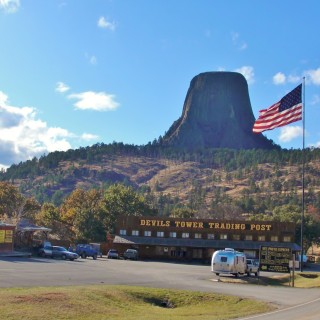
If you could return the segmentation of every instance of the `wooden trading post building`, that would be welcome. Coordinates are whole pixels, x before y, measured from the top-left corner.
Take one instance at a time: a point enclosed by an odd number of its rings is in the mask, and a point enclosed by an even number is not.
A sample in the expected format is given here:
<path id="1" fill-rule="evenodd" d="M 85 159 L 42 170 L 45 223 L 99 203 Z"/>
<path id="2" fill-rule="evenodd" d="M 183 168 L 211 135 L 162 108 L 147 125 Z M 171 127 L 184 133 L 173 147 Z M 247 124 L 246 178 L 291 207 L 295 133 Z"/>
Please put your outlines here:
<path id="1" fill-rule="evenodd" d="M 152 217 L 121 216 L 117 221 L 115 231 L 115 235 L 112 246 L 122 253 L 129 248 L 133 248 L 139 250 L 139 257 L 143 259 L 160 259 L 173 260 L 200 261 L 207 262 L 211 260 L 213 252 L 219 249 L 232 248 L 243 252 L 249 257 L 258 258 L 260 246 L 275 246 L 288 247 L 294 252 L 300 251 L 300 247 L 295 242 L 295 224 L 286 222 L 251 221 L 198 219 L 191 219 Z"/>

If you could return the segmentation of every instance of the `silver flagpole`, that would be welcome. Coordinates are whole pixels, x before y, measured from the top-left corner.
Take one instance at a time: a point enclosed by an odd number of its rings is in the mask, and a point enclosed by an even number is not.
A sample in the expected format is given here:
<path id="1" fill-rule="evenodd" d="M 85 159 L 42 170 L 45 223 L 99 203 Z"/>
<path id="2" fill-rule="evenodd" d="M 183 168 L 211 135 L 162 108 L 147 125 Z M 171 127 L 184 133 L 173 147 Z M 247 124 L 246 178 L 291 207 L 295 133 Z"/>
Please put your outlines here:
<path id="1" fill-rule="evenodd" d="M 301 243 L 300 264 L 300 270 L 302 273 L 303 269 L 303 257 L 304 253 L 303 244 L 304 216 L 305 196 L 304 198 L 305 188 L 305 77 L 303 77 L 302 93 L 303 93 L 302 101 L 302 105 L 303 119 L 302 118 L 303 124 L 303 141 L 302 156 L 303 160 L 302 167 L 302 204 L 301 223 Z"/>

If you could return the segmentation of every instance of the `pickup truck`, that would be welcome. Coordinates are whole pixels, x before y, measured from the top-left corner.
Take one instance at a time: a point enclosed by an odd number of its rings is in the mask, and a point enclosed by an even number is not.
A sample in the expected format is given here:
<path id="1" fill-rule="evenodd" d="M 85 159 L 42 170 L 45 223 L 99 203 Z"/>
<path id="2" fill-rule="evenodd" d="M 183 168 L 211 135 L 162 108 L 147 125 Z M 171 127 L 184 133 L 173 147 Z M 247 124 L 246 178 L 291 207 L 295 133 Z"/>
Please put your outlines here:
<path id="1" fill-rule="evenodd" d="M 92 245 L 88 244 L 78 244 L 76 247 L 75 251 L 81 258 L 86 259 L 87 257 L 91 257 L 95 260 L 97 259 L 98 253 L 98 252 Z"/>
<path id="2" fill-rule="evenodd" d="M 246 270 L 247 276 L 250 276 L 252 273 L 256 276 L 260 275 L 259 274 L 259 261 L 256 259 L 252 259 L 248 258 L 246 259 L 247 265 Z"/>

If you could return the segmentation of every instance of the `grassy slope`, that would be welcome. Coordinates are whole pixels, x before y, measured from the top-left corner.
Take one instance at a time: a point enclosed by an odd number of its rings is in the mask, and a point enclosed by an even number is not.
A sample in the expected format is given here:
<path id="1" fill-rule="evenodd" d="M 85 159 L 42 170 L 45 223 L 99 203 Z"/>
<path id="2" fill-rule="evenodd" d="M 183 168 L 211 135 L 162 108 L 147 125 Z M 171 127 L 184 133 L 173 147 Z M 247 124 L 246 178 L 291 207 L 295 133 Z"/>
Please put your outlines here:
<path id="1" fill-rule="evenodd" d="M 157 289 L 137 287 L 107 286 L 101 286 L 38 288 L 21 288 L 1 289 L 0 294 L 1 308 L 0 319 L 76 319 L 80 320 L 85 319 L 128 319 L 151 320 L 186 319 L 198 320 L 205 319 L 231 319 L 273 310 L 271 306 L 258 301 L 214 294 L 176 290 Z"/>

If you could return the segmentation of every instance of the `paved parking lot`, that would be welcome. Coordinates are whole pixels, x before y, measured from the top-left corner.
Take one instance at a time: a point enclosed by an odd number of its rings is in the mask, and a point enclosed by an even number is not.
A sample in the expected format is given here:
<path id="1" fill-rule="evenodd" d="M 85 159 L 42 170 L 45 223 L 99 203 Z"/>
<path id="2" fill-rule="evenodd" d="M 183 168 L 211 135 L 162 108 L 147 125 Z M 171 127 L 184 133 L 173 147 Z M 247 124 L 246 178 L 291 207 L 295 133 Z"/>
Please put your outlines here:
<path id="1" fill-rule="evenodd" d="M 300 289 L 288 287 L 282 287 L 262 286 L 258 284 L 244 285 L 220 282 L 215 275 L 211 273 L 209 265 L 200 265 L 147 261 L 109 260 L 105 258 L 94 260 L 90 258 L 70 261 L 42 258 L 26 258 L 16 257 L 14 258 L 0 258 L 0 287 L 58 286 L 73 285 L 101 284 L 141 286 L 174 289 L 179 289 L 212 292 L 251 298 L 256 298 L 273 303 L 282 307 L 290 307 L 300 305 L 310 310 L 311 302 L 313 306 L 312 312 L 320 312 L 320 289 Z M 296 310 L 293 317 L 291 314 L 289 318 L 280 319 L 302 319 L 301 314 L 306 315 L 305 310 L 301 309 L 299 314 Z M 319 270 L 319 265 L 311 265 L 313 271 Z M 271 316 L 263 319 L 277 319 Z"/>

